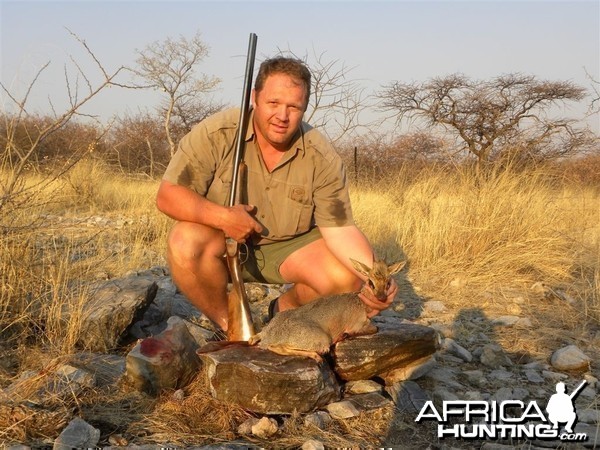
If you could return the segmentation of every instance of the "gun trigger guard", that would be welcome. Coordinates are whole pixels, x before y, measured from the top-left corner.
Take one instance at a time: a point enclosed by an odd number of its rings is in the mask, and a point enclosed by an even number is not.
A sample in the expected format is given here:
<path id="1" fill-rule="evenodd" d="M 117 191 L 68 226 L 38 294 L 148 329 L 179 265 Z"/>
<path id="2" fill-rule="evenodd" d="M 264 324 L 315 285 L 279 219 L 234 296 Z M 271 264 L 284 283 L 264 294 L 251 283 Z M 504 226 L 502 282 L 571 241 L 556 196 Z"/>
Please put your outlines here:
<path id="1" fill-rule="evenodd" d="M 242 265 L 248 260 L 249 256 L 249 249 L 247 243 L 242 243 L 244 244 L 240 244 L 239 250 L 239 254 L 240 264 L 242 264 Z"/>

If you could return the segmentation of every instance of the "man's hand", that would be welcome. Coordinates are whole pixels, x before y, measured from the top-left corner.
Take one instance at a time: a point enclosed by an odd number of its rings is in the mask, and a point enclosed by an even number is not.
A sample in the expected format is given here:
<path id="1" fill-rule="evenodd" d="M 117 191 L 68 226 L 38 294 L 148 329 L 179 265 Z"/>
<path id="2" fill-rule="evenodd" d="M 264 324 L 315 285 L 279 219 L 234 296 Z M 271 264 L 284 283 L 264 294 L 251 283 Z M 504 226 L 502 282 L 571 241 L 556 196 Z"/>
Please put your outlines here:
<path id="1" fill-rule="evenodd" d="M 238 204 L 231 207 L 226 207 L 224 212 L 220 219 L 219 228 L 224 232 L 225 236 L 232 238 L 239 243 L 243 243 L 252 233 L 261 233 L 263 228 L 254 218 L 252 214 L 255 210 L 255 206 Z"/>
<path id="2" fill-rule="evenodd" d="M 389 307 L 392 303 L 397 293 L 398 289 L 396 281 L 392 278 L 390 278 L 390 282 L 386 294 L 386 298 L 382 301 L 377 299 L 370 288 L 366 284 L 359 294 L 359 297 L 369 309 L 368 316 L 370 318 L 378 314 Z"/>

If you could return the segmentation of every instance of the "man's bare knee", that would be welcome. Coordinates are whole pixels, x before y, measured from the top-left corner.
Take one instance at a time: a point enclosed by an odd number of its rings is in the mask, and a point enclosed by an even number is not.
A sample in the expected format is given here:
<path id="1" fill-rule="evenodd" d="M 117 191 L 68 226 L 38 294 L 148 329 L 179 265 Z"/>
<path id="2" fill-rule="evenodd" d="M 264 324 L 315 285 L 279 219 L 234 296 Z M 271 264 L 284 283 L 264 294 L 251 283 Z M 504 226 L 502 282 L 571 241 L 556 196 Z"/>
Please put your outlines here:
<path id="1" fill-rule="evenodd" d="M 172 229 L 168 238 L 168 254 L 170 263 L 174 263 L 182 267 L 197 264 L 204 256 L 219 257 L 224 254 L 224 239 L 222 235 L 219 231 L 203 225 L 184 222 L 178 222 Z"/>

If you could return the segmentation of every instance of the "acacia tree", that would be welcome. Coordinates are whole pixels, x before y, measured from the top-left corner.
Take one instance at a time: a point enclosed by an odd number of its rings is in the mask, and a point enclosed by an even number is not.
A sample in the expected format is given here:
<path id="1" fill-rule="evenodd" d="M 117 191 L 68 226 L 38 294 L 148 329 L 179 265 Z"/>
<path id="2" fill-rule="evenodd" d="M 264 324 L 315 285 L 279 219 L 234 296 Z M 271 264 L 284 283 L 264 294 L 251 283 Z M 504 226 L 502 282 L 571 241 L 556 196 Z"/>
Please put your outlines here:
<path id="1" fill-rule="evenodd" d="M 136 61 L 139 67 L 133 71 L 144 79 L 147 84 L 143 87 L 158 89 L 166 94 L 166 99 L 159 108 L 159 112 L 164 118 L 164 128 L 172 157 L 176 148 L 174 132 L 175 127 L 179 125 L 189 129 L 192 124 L 220 109 L 221 105 L 214 105 L 204 99 L 204 95 L 213 90 L 221 81 L 217 78 L 202 74 L 197 75 L 194 69 L 208 56 L 209 48 L 200 38 L 200 32 L 190 39 L 181 36 L 177 39 L 168 38 L 161 42 L 155 41 L 136 53 L 140 56 Z"/>
<path id="2" fill-rule="evenodd" d="M 398 120 L 407 119 L 424 119 L 428 126 L 441 126 L 456 134 L 468 152 L 476 157 L 478 169 L 506 149 L 546 158 L 574 152 L 591 142 L 587 130 L 575 130 L 573 120 L 551 118 L 548 114 L 548 108 L 566 101 L 579 101 L 585 97 L 585 89 L 567 81 L 539 81 L 535 77 L 515 73 L 500 76 L 489 81 L 474 81 L 461 74 L 455 74 L 430 80 L 421 84 L 393 82 L 378 94 L 383 111 L 393 111 Z"/>

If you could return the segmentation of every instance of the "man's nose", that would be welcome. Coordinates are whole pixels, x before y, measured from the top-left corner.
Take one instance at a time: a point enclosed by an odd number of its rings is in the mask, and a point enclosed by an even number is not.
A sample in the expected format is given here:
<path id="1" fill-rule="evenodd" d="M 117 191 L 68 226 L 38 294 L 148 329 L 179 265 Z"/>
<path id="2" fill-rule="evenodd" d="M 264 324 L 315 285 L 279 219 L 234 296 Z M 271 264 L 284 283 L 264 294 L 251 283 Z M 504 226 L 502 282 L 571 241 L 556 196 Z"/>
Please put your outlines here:
<path id="1" fill-rule="evenodd" d="M 277 118 L 282 121 L 287 121 L 289 117 L 289 114 L 288 109 L 286 105 L 280 105 L 277 109 L 276 114 Z"/>

